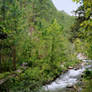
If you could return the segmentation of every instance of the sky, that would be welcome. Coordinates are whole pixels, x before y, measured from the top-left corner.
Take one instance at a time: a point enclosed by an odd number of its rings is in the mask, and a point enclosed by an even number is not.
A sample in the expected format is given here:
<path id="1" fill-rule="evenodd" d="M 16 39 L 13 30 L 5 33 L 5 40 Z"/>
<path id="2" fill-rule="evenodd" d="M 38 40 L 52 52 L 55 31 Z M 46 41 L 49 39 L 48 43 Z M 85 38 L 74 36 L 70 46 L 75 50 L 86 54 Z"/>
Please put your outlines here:
<path id="1" fill-rule="evenodd" d="M 74 3 L 76 2 L 72 2 L 72 0 L 52 0 L 54 4 L 58 10 L 63 10 L 70 15 L 74 15 L 72 12 L 72 11 L 77 9 L 79 5 L 79 4 Z"/>

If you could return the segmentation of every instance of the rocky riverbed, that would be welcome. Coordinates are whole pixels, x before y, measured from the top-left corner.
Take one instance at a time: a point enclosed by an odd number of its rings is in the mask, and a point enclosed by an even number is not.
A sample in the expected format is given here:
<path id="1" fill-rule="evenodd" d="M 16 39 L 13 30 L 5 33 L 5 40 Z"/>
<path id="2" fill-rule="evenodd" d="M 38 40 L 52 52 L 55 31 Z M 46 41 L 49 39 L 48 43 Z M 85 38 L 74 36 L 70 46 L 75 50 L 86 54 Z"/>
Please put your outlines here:
<path id="1" fill-rule="evenodd" d="M 82 85 L 82 82 L 80 81 L 82 77 L 80 77 L 84 74 L 83 73 L 86 69 L 87 68 L 91 69 L 92 65 L 92 60 L 87 60 L 86 57 L 81 54 L 78 54 L 77 58 L 78 56 L 78 59 L 82 60 L 82 62 L 79 66 L 78 68 L 72 68 L 74 69 L 70 68 L 69 69 L 66 73 L 65 73 L 59 76 L 61 77 L 58 78 L 50 84 L 44 86 L 42 90 L 39 92 L 81 92 L 82 89 L 80 88 L 76 88 L 78 87 L 74 85 Z"/>

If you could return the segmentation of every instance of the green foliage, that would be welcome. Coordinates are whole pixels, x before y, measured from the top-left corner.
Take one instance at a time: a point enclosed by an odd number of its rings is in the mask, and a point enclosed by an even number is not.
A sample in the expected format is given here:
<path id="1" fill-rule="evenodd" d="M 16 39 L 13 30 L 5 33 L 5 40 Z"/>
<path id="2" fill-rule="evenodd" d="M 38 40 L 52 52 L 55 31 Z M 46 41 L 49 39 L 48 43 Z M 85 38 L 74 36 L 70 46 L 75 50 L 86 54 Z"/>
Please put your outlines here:
<path id="1" fill-rule="evenodd" d="M 5 73 L 0 74 L 0 79 L 2 79 L 6 77 L 10 74 L 9 72 L 5 72 Z"/>
<path id="2" fill-rule="evenodd" d="M 78 16 L 76 20 L 76 24 L 72 27 L 73 39 L 80 38 L 81 42 L 82 41 L 84 45 L 85 46 L 81 45 L 85 48 L 85 52 L 89 58 L 92 58 L 91 53 L 92 53 L 91 49 L 92 45 L 91 47 L 92 39 L 91 33 L 92 27 L 92 17 L 91 19 L 92 15 L 91 13 L 92 7 L 92 1 L 90 0 L 82 0 L 84 1 L 80 0 L 79 0 L 82 4 L 77 10 L 76 12 Z M 78 0 L 73 0 L 76 1 Z"/>
<path id="3" fill-rule="evenodd" d="M 89 69 L 86 69 L 83 81 L 85 84 L 84 83 L 85 88 L 81 91 L 84 92 L 91 92 L 92 90 L 92 71 L 89 71 Z"/>
<path id="4" fill-rule="evenodd" d="M 8 74 L 3 75 L 4 72 L 8 71 L 11 75 L 11 76 L 4 84 L 0 85 L 0 91 L 5 92 L 3 91 L 7 92 L 7 90 L 14 92 L 20 91 L 25 92 L 34 92 L 38 89 L 43 85 L 52 81 L 70 66 L 74 66 L 78 62 L 76 58 L 76 54 L 73 48 L 72 43 L 69 42 L 69 38 L 70 34 L 69 30 L 71 25 L 74 21 L 75 17 L 71 16 L 70 16 L 63 11 L 57 11 L 51 0 L 26 0 L 28 1 L 22 0 L 7 0 L 6 2 L 3 0 L 1 1 L 0 2 L 0 7 L 1 9 L 0 14 L 0 18 L 1 22 L 0 25 L 1 29 L 0 36 L 1 38 L 2 35 L 7 36 L 2 39 L 0 38 L 0 47 L 1 45 L 0 52 L 0 78 L 2 78 L 8 76 Z M 14 75 L 13 77 L 12 74 L 13 69 L 23 69 L 23 72 L 18 73 L 14 72 L 15 77 Z M 61 63 L 65 67 L 60 67 Z M 22 65 L 26 63 L 28 65 Z"/>
<path id="5" fill-rule="evenodd" d="M 89 69 L 86 69 L 85 74 L 85 78 L 89 78 L 89 80 L 92 76 L 92 71 L 89 71 Z"/>
<path id="6" fill-rule="evenodd" d="M 75 31 L 77 34 L 77 37 L 76 34 L 74 34 L 75 38 L 76 36 L 78 40 L 79 37 L 82 42 L 82 45 L 80 42 L 80 44 L 83 48 L 84 51 L 82 52 L 87 53 L 85 54 L 89 57 L 88 58 L 92 59 L 92 31 L 91 33 L 92 29 L 92 0 L 72 0 L 74 1 L 78 2 L 76 3 L 81 2 L 82 4 L 81 8 L 80 6 L 77 13 L 78 14 L 77 22 L 78 23 L 80 24 L 74 26 L 73 25 L 73 29 L 78 29 Z M 91 92 L 92 90 L 92 71 L 89 71 L 88 68 L 85 72 L 84 80 L 85 86 L 84 84 L 85 87 L 82 92 Z M 78 11 L 80 13 L 79 15 L 78 13 Z M 77 26 L 79 25 L 79 27 Z"/>
<path id="7" fill-rule="evenodd" d="M 87 80 L 85 82 L 86 84 L 84 90 L 83 88 L 82 92 L 91 92 L 92 90 L 92 79 L 89 80 L 91 81 Z"/>

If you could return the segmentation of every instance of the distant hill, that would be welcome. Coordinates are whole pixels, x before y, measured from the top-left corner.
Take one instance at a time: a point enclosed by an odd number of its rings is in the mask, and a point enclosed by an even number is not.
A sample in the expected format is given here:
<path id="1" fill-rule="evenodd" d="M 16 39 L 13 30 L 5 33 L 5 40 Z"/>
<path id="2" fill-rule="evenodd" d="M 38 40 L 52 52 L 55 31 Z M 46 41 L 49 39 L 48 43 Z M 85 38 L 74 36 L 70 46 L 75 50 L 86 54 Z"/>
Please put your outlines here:
<path id="1" fill-rule="evenodd" d="M 38 7 L 40 7 L 40 15 L 41 19 L 45 19 L 47 22 L 47 24 L 51 23 L 55 18 L 57 20 L 59 24 L 63 25 L 65 30 L 69 29 L 70 26 L 74 23 L 75 17 L 73 16 L 68 15 L 65 11 L 58 11 L 54 5 L 52 1 L 53 0 L 45 0 L 47 1 L 43 0 L 44 1 L 42 5 Z M 40 2 L 40 1 L 39 0 L 39 2 Z"/>

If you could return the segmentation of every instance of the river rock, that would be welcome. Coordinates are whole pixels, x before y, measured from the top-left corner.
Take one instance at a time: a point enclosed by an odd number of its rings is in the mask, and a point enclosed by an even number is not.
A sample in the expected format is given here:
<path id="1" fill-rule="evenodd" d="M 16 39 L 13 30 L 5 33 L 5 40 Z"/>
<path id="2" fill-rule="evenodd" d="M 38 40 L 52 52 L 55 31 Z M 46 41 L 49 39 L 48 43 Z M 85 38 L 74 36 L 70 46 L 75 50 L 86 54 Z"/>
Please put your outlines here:
<path id="1" fill-rule="evenodd" d="M 77 66 L 73 69 L 76 70 L 77 70 L 81 67 L 79 66 Z"/>
<path id="2" fill-rule="evenodd" d="M 68 69 L 73 69 L 73 67 L 69 66 Z"/>
<path id="3" fill-rule="evenodd" d="M 74 88 L 73 85 L 68 85 L 67 88 Z"/>
<path id="4" fill-rule="evenodd" d="M 82 62 L 81 66 L 83 66 L 87 63 L 84 62 Z"/>
<path id="5" fill-rule="evenodd" d="M 85 53 L 79 53 L 77 56 L 77 58 L 80 60 L 84 60 L 88 58 L 83 54 Z"/>

